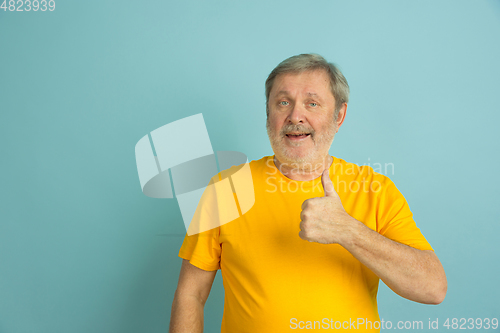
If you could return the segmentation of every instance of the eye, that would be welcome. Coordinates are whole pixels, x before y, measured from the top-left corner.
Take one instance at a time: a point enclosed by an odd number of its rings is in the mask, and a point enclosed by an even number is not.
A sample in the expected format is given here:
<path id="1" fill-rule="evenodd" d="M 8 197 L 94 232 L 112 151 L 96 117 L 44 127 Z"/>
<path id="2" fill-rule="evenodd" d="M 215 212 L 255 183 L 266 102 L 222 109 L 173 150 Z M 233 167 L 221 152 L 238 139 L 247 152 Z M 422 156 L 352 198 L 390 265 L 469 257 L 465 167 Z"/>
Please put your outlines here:
<path id="1" fill-rule="evenodd" d="M 282 101 L 278 103 L 280 104 L 278 105 L 282 106 L 286 106 L 290 104 L 286 101 Z"/>
<path id="2" fill-rule="evenodd" d="M 308 104 L 312 107 L 316 107 L 317 105 L 318 104 L 313 102 Z"/>

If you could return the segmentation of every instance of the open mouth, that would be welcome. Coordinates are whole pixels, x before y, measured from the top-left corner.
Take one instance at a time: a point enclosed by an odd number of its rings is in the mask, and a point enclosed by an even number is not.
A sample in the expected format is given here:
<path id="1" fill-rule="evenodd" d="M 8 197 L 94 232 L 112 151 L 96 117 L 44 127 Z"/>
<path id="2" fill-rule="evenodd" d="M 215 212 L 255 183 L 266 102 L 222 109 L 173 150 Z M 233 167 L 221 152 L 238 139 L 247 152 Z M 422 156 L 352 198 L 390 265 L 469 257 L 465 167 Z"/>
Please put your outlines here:
<path id="1" fill-rule="evenodd" d="M 311 133 L 290 133 L 285 135 L 288 136 L 286 137 L 293 139 L 300 139 L 305 138 L 311 135 L 309 134 Z"/>

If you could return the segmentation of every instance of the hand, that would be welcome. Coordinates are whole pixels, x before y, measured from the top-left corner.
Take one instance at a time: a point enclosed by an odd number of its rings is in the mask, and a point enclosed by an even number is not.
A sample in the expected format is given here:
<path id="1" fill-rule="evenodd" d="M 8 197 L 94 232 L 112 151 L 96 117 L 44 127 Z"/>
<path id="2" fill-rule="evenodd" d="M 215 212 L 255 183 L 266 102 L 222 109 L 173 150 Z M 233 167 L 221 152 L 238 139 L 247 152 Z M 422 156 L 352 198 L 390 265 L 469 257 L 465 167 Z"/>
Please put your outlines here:
<path id="1" fill-rule="evenodd" d="M 311 198 L 304 201 L 302 205 L 300 228 L 299 237 L 310 242 L 316 242 L 324 244 L 339 244 L 351 230 L 355 220 L 344 210 L 340 198 L 334 188 L 327 169 L 322 174 L 321 180 L 325 195 L 324 197 Z"/>

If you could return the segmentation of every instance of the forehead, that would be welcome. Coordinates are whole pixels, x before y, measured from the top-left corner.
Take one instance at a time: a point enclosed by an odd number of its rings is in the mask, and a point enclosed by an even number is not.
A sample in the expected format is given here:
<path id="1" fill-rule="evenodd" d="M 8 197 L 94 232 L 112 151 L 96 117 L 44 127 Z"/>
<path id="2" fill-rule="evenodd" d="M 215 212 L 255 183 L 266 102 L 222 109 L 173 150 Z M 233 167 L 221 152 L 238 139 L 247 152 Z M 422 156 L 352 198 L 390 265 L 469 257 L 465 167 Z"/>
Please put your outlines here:
<path id="1" fill-rule="evenodd" d="M 333 96 L 331 92 L 330 78 L 324 70 L 317 70 L 313 71 L 308 71 L 297 73 L 286 73 L 277 75 L 270 93 L 270 97 L 286 94 L 301 94 L 308 95 L 315 94 L 324 97 Z"/>

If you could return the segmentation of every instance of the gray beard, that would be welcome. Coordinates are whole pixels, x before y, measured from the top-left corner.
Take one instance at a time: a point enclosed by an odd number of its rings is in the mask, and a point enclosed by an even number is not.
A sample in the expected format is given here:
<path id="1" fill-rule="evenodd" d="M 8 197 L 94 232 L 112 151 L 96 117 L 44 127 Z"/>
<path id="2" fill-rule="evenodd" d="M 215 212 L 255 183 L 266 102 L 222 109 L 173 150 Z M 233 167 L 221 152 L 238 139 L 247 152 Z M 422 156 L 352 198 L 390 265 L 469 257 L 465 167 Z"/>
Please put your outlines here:
<path id="1" fill-rule="evenodd" d="M 320 135 L 313 130 L 303 126 L 285 126 L 278 135 L 273 135 L 270 130 L 269 120 L 267 120 L 266 125 L 267 133 L 274 153 L 279 156 L 279 162 L 294 169 L 302 171 L 312 171 L 316 169 L 313 164 L 315 163 L 316 165 L 324 163 L 324 159 L 328 155 L 328 151 L 323 153 L 314 149 L 302 156 L 297 156 L 290 153 L 284 143 L 285 133 L 291 130 L 311 132 L 311 138 L 315 146 L 322 145 L 327 143 L 329 148 L 333 142 L 335 134 L 335 126 L 330 127 L 328 131 L 322 135 Z M 297 147 L 304 143 L 299 142 L 290 144 Z"/>

